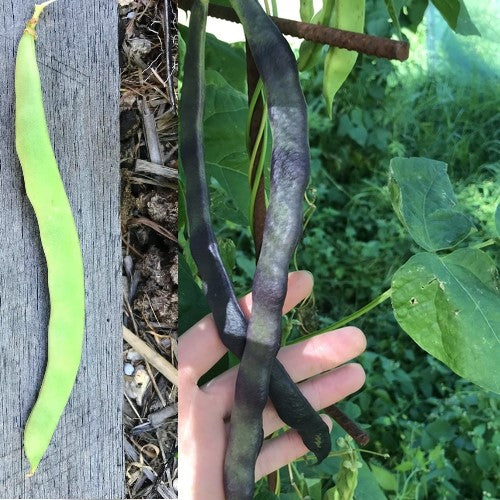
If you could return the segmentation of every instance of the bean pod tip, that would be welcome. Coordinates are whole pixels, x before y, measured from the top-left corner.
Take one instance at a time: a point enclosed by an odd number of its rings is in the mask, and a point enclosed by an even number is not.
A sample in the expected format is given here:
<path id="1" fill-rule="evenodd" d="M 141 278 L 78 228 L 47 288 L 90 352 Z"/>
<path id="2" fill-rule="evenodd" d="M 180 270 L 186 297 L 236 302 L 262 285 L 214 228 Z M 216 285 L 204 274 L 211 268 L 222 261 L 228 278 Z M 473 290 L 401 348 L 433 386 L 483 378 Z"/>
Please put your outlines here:
<path id="1" fill-rule="evenodd" d="M 42 13 L 47 6 L 55 2 L 57 0 L 48 0 L 40 4 L 35 4 L 33 15 L 31 19 L 26 23 L 25 33 L 28 33 L 36 38 L 36 26 Z"/>

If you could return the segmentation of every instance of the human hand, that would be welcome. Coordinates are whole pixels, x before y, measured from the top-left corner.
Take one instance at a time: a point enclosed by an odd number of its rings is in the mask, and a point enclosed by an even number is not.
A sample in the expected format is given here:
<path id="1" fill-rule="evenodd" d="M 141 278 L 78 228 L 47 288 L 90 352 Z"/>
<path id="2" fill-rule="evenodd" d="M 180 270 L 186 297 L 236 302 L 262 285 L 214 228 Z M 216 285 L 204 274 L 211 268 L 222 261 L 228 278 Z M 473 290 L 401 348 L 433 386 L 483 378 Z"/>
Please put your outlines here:
<path id="1" fill-rule="evenodd" d="M 212 316 L 208 315 L 180 337 L 178 350 L 179 368 L 179 498 L 187 499 L 223 500 L 223 465 L 228 433 L 228 421 L 234 400 L 234 391 L 238 367 L 230 369 L 199 388 L 197 382 L 227 351 L 219 338 Z M 366 346 L 365 336 L 358 328 L 346 327 L 328 332 L 280 350 L 278 357 L 314 408 L 318 410 L 334 404 L 362 387 L 365 377 L 362 367 L 356 363 L 342 365 L 362 353 Z M 290 430 L 277 437 L 265 440 L 256 463 L 256 480 L 300 457 L 308 451 L 296 431 Z M 310 294 L 313 286 L 312 274 L 304 271 L 289 274 L 287 295 L 283 310 L 287 312 Z M 285 426 L 269 401 L 263 413 L 264 437 Z M 251 310 L 251 293 L 239 301 L 247 318 Z M 329 416 L 323 415 L 328 424 L 332 426 Z"/>

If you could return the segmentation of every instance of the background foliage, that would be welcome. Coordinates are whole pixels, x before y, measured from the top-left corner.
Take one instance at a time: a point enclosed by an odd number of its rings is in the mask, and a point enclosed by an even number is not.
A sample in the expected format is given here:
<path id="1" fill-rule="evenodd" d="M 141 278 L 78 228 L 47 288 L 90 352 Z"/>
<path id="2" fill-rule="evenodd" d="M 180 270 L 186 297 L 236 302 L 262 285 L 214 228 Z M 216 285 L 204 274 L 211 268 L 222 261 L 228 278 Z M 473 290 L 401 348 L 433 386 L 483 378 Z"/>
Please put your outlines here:
<path id="1" fill-rule="evenodd" d="M 316 206 L 297 253 L 297 267 L 311 270 L 315 277 L 314 299 L 297 310 L 289 324 L 293 328 L 290 339 L 329 324 L 352 313 L 389 288 L 393 274 L 418 249 L 402 227 L 392 209 L 387 186 L 389 160 L 395 156 L 422 156 L 446 162 L 459 204 L 475 223 L 476 230 L 469 239 L 469 244 L 496 237 L 494 212 L 500 200 L 500 87 L 492 65 L 482 64 L 477 71 L 469 64 L 489 49 L 481 46 L 478 36 L 450 43 L 450 29 L 423 64 L 410 61 L 403 66 L 363 56 L 335 100 L 333 121 L 328 120 L 321 93 L 322 68 L 301 75 L 309 110 L 312 175 L 308 196 Z M 498 415 L 499 397 L 462 379 L 416 346 L 396 323 L 389 302 L 385 302 L 355 323 L 366 332 L 369 347 L 360 360 L 368 374 L 365 388 L 342 405 L 345 411 L 367 427 L 372 440 L 367 449 L 388 457 L 363 453 L 356 498 L 499 498 L 498 481 L 500 437 Z M 249 290 L 255 266 L 251 237 L 247 228 L 249 196 L 246 174 L 245 125 L 247 105 L 244 52 L 238 45 L 228 46 L 209 36 L 207 52 L 206 152 L 217 235 L 239 294 Z M 280 498 L 321 498 L 339 469 L 340 458 L 331 458 L 318 467 L 299 462 L 280 473 Z M 201 293 L 192 277 L 196 271 L 186 248 L 181 264 L 180 315 L 185 329 L 207 311 Z M 384 2 L 368 1 L 366 31 L 383 36 L 392 34 Z M 400 16 L 401 25 L 416 28 L 424 2 L 414 1 Z M 415 36 L 406 30 L 417 55 L 427 54 L 422 24 Z M 262 481 L 258 491 L 258 498 L 274 498 Z M 498 245 L 483 249 L 498 263 Z M 232 363 L 226 358 L 215 370 L 220 371 Z M 180 214 L 180 232 L 183 239 L 183 220 Z M 340 434 L 337 430 L 332 437 L 335 443 Z"/>

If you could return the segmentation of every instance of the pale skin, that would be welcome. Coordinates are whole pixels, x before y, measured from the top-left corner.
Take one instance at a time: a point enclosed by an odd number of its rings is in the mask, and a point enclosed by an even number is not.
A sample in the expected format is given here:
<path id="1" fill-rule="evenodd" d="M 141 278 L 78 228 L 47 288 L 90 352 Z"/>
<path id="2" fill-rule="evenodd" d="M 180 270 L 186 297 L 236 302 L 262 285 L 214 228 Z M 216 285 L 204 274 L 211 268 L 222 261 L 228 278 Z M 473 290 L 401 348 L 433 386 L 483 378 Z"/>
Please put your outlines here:
<path id="1" fill-rule="evenodd" d="M 227 351 L 219 339 L 212 316 L 208 315 L 180 337 L 178 351 L 179 373 L 179 498 L 187 499 L 224 500 L 222 476 L 224 456 L 227 441 L 228 425 L 234 398 L 234 389 L 237 372 L 236 367 L 223 373 L 202 387 L 198 387 L 198 381 Z M 360 389 L 364 383 L 365 373 L 359 364 L 349 362 L 363 352 L 366 346 L 366 340 L 363 333 L 355 327 L 347 327 L 328 332 L 303 342 L 281 349 L 277 356 L 315 409 L 319 410 L 335 403 Z M 277 437 L 265 440 L 256 464 L 256 480 L 302 456 L 308 451 L 295 431 L 290 430 Z M 312 275 L 304 270 L 289 274 L 288 291 L 283 310 L 287 312 L 311 293 L 313 285 Z M 284 425 L 269 402 L 263 413 L 264 436 L 268 437 Z M 250 294 L 239 300 L 248 318 L 252 303 Z M 332 423 L 328 416 L 323 416 L 331 428 Z"/>

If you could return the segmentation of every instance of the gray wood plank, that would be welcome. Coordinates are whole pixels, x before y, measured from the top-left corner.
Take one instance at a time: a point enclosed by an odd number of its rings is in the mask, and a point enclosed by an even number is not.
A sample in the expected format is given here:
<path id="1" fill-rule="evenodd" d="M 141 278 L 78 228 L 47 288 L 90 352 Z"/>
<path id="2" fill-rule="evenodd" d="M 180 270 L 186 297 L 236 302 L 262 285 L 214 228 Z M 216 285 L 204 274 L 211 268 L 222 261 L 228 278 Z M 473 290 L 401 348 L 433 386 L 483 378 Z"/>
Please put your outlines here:
<path id="1" fill-rule="evenodd" d="M 86 331 L 82 363 L 72 395 L 49 448 L 34 477 L 24 478 L 29 467 L 22 450 L 22 431 L 40 385 L 46 359 L 46 335 L 49 307 L 46 280 L 46 267 L 41 249 L 35 217 L 25 194 L 20 167 L 14 150 L 14 63 L 17 44 L 27 19 L 31 16 L 34 0 L 0 1 L 0 419 L 0 498 L 123 498 L 122 394 L 121 366 L 122 346 L 120 269 L 121 265 L 119 210 L 119 83 L 116 0 L 66 0 L 53 3 L 44 14 L 38 30 L 38 56 L 50 132 L 61 171 L 74 212 L 83 250 L 86 284 Z"/>

